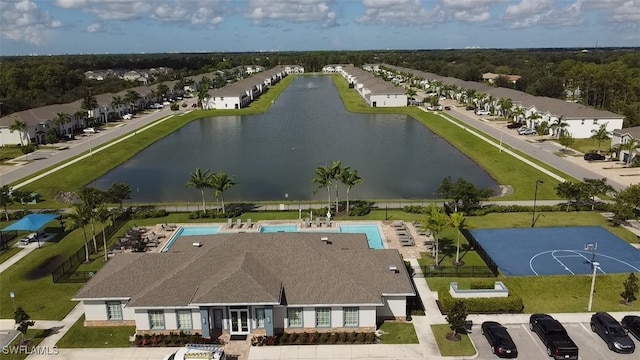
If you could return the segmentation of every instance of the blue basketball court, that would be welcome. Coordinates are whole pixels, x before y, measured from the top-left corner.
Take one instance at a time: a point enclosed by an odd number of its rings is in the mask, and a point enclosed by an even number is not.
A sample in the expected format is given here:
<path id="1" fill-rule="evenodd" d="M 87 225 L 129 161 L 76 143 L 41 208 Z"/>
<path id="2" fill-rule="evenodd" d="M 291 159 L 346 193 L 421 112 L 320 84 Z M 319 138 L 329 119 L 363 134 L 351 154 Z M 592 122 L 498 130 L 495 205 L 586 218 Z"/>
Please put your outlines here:
<path id="1" fill-rule="evenodd" d="M 521 228 L 470 230 L 478 243 L 497 265 L 502 273 L 507 276 L 533 276 L 556 275 L 592 274 L 591 261 L 599 263 L 598 273 L 623 273 L 640 272 L 640 251 L 625 241 L 601 227 L 588 227 Z"/>

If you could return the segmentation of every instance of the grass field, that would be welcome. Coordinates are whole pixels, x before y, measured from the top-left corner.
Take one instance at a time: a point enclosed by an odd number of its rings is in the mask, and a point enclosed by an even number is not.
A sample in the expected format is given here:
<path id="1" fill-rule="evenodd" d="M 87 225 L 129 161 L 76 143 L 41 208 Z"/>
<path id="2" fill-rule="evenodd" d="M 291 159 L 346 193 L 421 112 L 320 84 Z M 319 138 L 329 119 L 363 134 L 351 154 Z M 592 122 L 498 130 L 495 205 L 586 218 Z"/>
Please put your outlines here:
<path id="1" fill-rule="evenodd" d="M 392 322 L 388 321 L 384 322 L 380 329 L 383 333 L 381 337 L 381 344 L 418 344 L 419 342 L 413 324 L 409 323 L 397 322 Z"/>
<path id="2" fill-rule="evenodd" d="M 129 347 L 129 336 L 135 334 L 135 326 L 107 327 L 85 327 L 83 324 L 86 317 L 82 316 L 57 343 L 58 348 L 104 348 Z"/>
<path id="3" fill-rule="evenodd" d="M 458 341 L 450 341 L 446 339 L 446 334 L 450 333 L 452 332 L 448 324 L 441 324 L 437 325 L 430 325 L 442 356 L 472 356 L 476 354 L 476 351 L 467 334 L 460 334 L 462 340 Z"/>
<path id="4" fill-rule="evenodd" d="M 24 338 L 30 340 L 29 344 L 25 344 L 27 348 L 15 348 L 20 345 L 20 341 L 22 340 L 22 336 L 20 335 L 11 343 L 6 351 L 9 353 L 0 352 L 0 359 L 5 360 L 21 360 L 26 358 L 33 347 L 39 344 L 50 334 L 50 330 L 32 329 L 28 329 Z M 46 352 L 51 356 L 56 356 L 54 347 L 49 349 L 39 349 Z"/>

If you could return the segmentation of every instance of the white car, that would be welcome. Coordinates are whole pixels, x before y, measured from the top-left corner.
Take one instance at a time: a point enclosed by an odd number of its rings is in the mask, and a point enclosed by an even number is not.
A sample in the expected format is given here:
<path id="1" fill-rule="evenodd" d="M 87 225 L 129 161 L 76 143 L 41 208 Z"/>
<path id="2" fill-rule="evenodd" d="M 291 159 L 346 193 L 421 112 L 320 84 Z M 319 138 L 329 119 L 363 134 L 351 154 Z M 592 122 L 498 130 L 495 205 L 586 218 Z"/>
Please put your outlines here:
<path id="1" fill-rule="evenodd" d="M 150 105 L 150 108 L 156 109 L 160 109 L 163 108 L 163 105 L 159 103 L 155 103 L 155 104 Z"/>
<path id="2" fill-rule="evenodd" d="M 90 127 L 83 129 L 83 132 L 89 134 L 93 134 L 97 132 L 96 129 L 92 127 Z"/>
<path id="3" fill-rule="evenodd" d="M 126 120 L 128 120 L 132 119 L 133 115 L 129 113 L 125 114 L 124 114 L 122 118 Z"/>
<path id="4" fill-rule="evenodd" d="M 486 110 L 477 110 L 476 113 L 476 115 L 480 115 L 483 116 L 481 115 L 487 116 L 485 115 L 490 115 L 490 111 Z"/>
<path id="5" fill-rule="evenodd" d="M 167 101 L 165 101 L 161 104 L 166 106 L 171 104 L 171 102 Z"/>

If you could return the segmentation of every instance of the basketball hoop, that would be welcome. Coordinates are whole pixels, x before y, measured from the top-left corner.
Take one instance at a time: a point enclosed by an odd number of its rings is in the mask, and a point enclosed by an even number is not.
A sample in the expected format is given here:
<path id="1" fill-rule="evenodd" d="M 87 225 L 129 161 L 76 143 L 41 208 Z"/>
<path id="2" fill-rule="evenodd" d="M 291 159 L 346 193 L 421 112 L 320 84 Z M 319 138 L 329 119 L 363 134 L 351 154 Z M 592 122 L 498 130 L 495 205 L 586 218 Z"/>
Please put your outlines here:
<path id="1" fill-rule="evenodd" d="M 597 243 L 588 243 L 586 244 L 585 245 L 585 251 L 590 251 L 592 255 L 591 257 L 591 261 L 589 262 L 592 269 L 593 271 L 595 259 L 597 247 Z"/>

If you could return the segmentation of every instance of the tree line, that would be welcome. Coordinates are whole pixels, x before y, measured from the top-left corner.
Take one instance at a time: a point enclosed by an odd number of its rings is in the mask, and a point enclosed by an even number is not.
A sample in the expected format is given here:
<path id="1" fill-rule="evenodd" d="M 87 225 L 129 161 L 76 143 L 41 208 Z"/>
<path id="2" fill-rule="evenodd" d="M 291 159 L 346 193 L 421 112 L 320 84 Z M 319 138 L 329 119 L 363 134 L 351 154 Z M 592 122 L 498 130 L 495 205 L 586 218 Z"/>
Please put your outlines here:
<path id="1" fill-rule="evenodd" d="M 257 65 L 269 68 L 281 64 L 295 64 L 303 66 L 306 72 L 320 72 L 323 66 L 330 64 L 352 64 L 357 67 L 369 63 L 387 63 L 471 81 L 481 81 L 484 72 L 522 76 L 515 84 L 498 77 L 495 86 L 509 87 L 535 95 L 578 101 L 583 104 L 625 115 L 628 125 L 640 125 L 640 53 L 630 48 L 603 48 L 583 52 L 578 49 L 502 49 L 373 51 L 325 51 L 258 53 L 162 54 L 82 55 L 35 57 L 4 57 L 0 69 L 0 112 L 6 114 L 43 105 L 71 102 L 83 97 L 87 86 L 91 86 L 95 94 L 120 91 L 133 87 L 135 83 L 115 78 L 101 81 L 84 79 L 84 71 L 115 68 L 134 69 L 168 66 L 175 70 L 159 77 L 155 81 L 178 80 L 191 75 L 231 69 L 240 66 Z"/>

